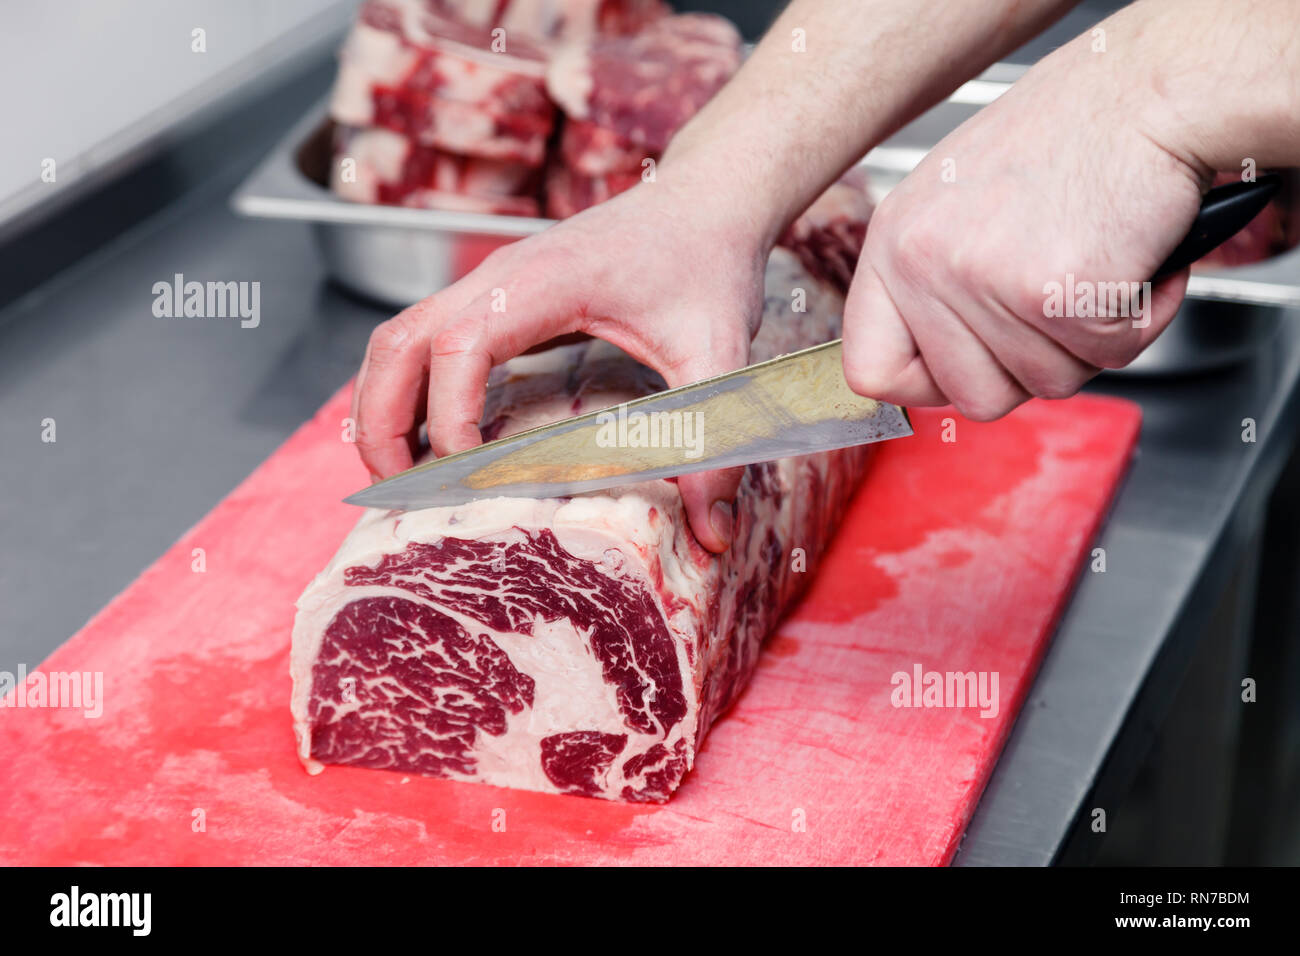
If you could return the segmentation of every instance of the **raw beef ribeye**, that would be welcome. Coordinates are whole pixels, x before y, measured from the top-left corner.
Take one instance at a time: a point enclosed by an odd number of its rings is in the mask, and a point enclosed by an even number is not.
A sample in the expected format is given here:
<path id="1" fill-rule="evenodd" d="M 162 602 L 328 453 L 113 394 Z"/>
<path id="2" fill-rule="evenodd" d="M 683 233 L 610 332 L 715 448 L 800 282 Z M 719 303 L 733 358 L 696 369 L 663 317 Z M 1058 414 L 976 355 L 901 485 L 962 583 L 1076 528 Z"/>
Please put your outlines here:
<path id="1" fill-rule="evenodd" d="M 861 476 L 868 450 L 857 448 L 749 466 L 738 494 L 734 544 L 722 557 L 704 552 L 689 529 L 675 483 L 655 481 L 568 499 L 499 499 L 405 513 L 368 511 L 299 601 L 292 648 L 292 710 L 300 756 L 310 770 L 331 763 L 391 769 L 520 788 L 637 801 L 666 801 L 692 765 L 709 726 L 747 684 L 764 640 L 805 584 Z M 591 342 L 515 359 L 495 372 L 484 424 L 489 438 L 622 402 L 663 387 L 657 376 L 604 342 Z M 768 264 L 763 325 L 752 350 L 755 362 L 837 336 L 843 299 L 831 287 L 808 275 L 792 252 L 777 248 Z M 792 312 L 795 288 L 806 290 L 806 312 Z M 791 558 L 801 548 L 808 569 Z"/>

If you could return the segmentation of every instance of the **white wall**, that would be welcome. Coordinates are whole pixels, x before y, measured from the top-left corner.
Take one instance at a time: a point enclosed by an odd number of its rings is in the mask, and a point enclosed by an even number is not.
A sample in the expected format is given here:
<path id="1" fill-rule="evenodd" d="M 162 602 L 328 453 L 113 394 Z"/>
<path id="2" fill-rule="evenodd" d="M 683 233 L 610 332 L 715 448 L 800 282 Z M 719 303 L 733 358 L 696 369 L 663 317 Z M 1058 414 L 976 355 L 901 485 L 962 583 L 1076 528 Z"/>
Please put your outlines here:
<path id="1" fill-rule="evenodd" d="M 213 93 L 269 66 L 299 41 L 310 43 L 347 23 L 357 0 L 0 0 L 0 212 L 0 221 L 40 198 L 41 160 L 54 157 L 60 187 L 82 172 L 112 160 Z M 199 26 L 206 31 L 206 53 L 192 52 L 192 30 Z"/>

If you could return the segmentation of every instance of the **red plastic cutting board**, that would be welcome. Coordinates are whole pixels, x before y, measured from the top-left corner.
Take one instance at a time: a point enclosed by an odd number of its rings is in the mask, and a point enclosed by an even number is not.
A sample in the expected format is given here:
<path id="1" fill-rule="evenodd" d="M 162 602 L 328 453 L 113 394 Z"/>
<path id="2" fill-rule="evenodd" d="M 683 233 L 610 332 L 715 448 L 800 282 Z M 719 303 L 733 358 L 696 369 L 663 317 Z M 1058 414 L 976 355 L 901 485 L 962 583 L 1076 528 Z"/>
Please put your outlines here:
<path id="1" fill-rule="evenodd" d="M 1134 446 L 1141 415 L 1130 403 L 1088 396 L 1057 403 L 1033 402 L 994 425 L 955 420 L 955 434 L 944 435 L 945 410 L 916 412 L 917 437 L 885 444 L 806 600 L 769 643 L 750 688 L 711 733 L 694 770 L 667 806 L 628 805 L 348 768 L 307 776 L 295 757 L 289 718 L 288 648 L 294 600 L 357 518 L 339 499 L 366 481 L 353 449 L 341 439 L 348 398 L 341 392 L 197 526 L 45 663 L 43 671 L 103 672 L 104 710 L 98 719 L 73 709 L 0 708 L 0 862 L 41 864 L 422 863 L 945 863 L 955 849 Z M 996 717 L 981 717 L 977 709 L 894 707 L 892 677 L 919 664 L 925 671 L 998 673 L 1000 706 Z M 193 570 L 200 547 L 207 570 Z"/>

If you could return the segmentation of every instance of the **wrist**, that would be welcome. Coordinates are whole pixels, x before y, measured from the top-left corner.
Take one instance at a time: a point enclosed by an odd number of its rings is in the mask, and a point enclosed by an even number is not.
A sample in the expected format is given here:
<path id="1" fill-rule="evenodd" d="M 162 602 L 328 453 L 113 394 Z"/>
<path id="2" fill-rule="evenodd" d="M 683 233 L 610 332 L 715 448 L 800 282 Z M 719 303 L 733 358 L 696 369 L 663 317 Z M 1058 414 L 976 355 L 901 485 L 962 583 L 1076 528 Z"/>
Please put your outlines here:
<path id="1" fill-rule="evenodd" d="M 1294 108 L 1294 91 L 1300 81 L 1300 63 L 1281 54 L 1277 25 L 1295 22 L 1293 0 L 1259 0 L 1245 17 L 1231 0 L 1142 0 L 1102 22 L 1108 51 L 1102 56 L 1091 52 L 1092 37 L 1085 35 L 1070 45 L 1076 63 L 1090 56 L 1101 64 L 1116 103 L 1148 138 L 1207 182 L 1214 172 L 1240 170 L 1249 160 L 1261 167 L 1295 164 L 1300 136 L 1300 113 Z M 1231 57 L 1233 70 L 1224 69 L 1224 56 Z"/>
<path id="2" fill-rule="evenodd" d="M 703 149 L 670 149 L 660 161 L 654 182 L 639 187 L 658 205 L 669 212 L 680 227 L 724 245 L 727 250 L 765 258 L 784 227 L 784 211 L 773 195 L 736 164 Z"/>

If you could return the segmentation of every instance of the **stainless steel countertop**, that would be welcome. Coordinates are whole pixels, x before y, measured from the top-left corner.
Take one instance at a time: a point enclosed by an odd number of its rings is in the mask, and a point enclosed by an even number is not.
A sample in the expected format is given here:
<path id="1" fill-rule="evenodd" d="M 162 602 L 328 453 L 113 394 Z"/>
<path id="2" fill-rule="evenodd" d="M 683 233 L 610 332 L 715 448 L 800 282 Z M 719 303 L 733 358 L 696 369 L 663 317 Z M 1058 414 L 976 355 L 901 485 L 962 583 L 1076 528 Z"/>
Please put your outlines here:
<path id="1" fill-rule="evenodd" d="M 1144 421 L 1135 459 L 1096 545 L 1107 550 L 1107 573 L 1081 572 L 1079 583 L 955 860 L 960 865 L 1040 865 L 1052 862 L 1070 839 L 1089 840 L 1086 799 L 1124 726 L 1134 721 L 1156 722 L 1172 696 L 1182 669 L 1205 634 L 1205 623 L 1263 518 L 1266 501 L 1300 433 L 1297 382 L 1300 377 L 1300 313 L 1292 311 L 1268 350 L 1253 362 L 1216 374 L 1182 380 L 1100 381 L 1090 389 L 1133 399 L 1142 405 Z M 1242 442 L 1243 418 L 1257 421 L 1257 442 Z"/>
<path id="2" fill-rule="evenodd" d="M 255 467 L 356 370 L 369 330 L 389 313 L 349 297 L 326 283 L 306 226 L 241 220 L 229 211 L 227 197 L 279 130 L 250 122 L 247 148 L 222 159 L 218 173 L 0 313 L 0 529 L 0 669 L 35 665 L 85 622 Z M 1044 864 L 1058 856 L 1113 744 L 1153 673 L 1189 654 L 1205 615 L 1296 439 L 1300 315 L 1295 315 L 1255 363 L 1195 380 L 1102 382 L 1098 389 L 1136 399 L 1146 416 L 1136 461 L 1098 543 L 1109 553 L 1107 574 L 1084 574 L 961 848 L 958 864 Z M 244 330 L 236 320 L 154 318 L 152 285 L 180 272 L 189 280 L 261 281 L 261 324 Z M 1258 421 L 1258 442 L 1241 442 L 1241 419 Z M 57 443 L 41 442 L 41 421 L 57 421 Z M 7 248 L 0 248 L 0 263 L 15 261 Z"/>

